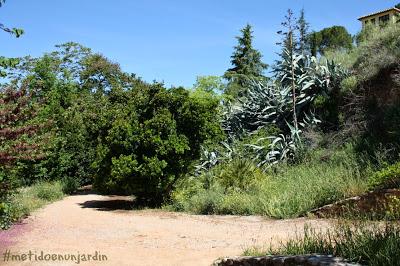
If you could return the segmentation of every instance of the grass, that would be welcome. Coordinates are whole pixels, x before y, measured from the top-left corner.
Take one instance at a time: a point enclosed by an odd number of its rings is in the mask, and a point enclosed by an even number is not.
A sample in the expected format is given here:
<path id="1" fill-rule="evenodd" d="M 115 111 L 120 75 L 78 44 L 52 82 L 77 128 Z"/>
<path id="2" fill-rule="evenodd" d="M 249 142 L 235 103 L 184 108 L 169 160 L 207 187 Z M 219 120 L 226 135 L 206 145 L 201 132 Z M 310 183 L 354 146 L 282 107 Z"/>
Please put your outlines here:
<path id="1" fill-rule="evenodd" d="M 209 172 L 197 177 L 189 177 L 181 182 L 172 194 L 172 201 L 168 208 L 173 210 L 201 214 L 224 214 L 247 215 L 257 214 L 277 218 L 291 218 L 306 215 L 310 210 L 343 198 L 359 194 L 367 190 L 367 182 L 360 167 L 349 150 L 342 150 L 326 157 L 323 151 L 315 152 L 304 161 L 294 165 L 286 165 L 282 164 L 277 168 L 262 172 L 249 160 L 239 159 L 218 166 Z M 226 180 L 230 180 L 231 186 Z"/>
<path id="2" fill-rule="evenodd" d="M 11 199 L 11 212 L 12 220 L 16 221 L 25 216 L 29 215 L 33 211 L 40 208 L 49 203 L 62 199 L 64 196 L 63 187 L 60 181 L 54 182 L 40 182 L 29 187 L 25 187 L 18 189 L 17 193 L 14 194 Z"/>
<path id="3" fill-rule="evenodd" d="M 249 256 L 272 255 L 291 255 L 314 254 L 321 254 L 332 255 L 344 258 L 351 262 L 358 263 L 365 265 L 398 265 L 400 258 L 400 253 L 398 249 L 400 245 L 400 225 L 391 223 L 381 224 L 369 224 L 362 222 L 350 224 L 341 222 L 334 229 L 323 232 L 314 230 L 308 227 L 304 228 L 304 234 L 299 235 L 285 243 L 281 243 L 280 247 L 275 249 L 271 247 L 267 250 L 263 250 L 255 247 L 248 249 L 243 254 Z"/>

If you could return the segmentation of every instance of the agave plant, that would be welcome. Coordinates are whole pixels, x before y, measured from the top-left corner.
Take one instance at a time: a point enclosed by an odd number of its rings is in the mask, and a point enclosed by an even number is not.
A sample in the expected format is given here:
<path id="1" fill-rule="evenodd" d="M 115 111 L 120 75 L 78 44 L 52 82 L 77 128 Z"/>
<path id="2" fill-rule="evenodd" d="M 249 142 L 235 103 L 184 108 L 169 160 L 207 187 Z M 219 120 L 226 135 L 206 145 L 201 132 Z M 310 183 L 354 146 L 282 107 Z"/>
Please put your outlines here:
<path id="1" fill-rule="evenodd" d="M 227 104 L 223 113 L 222 127 L 228 135 L 228 140 L 223 145 L 225 152 L 205 152 L 200 164 L 197 169 L 207 169 L 222 160 L 230 160 L 234 154 L 231 143 L 245 135 L 251 134 L 259 129 L 273 125 L 277 126 L 282 134 L 267 137 L 271 143 L 267 145 L 247 144 L 254 152 L 254 157 L 259 165 L 268 165 L 292 158 L 298 148 L 302 145 L 301 136 L 302 131 L 320 122 L 312 110 L 312 104 L 318 95 L 329 95 L 332 89 L 339 85 L 341 81 L 348 76 L 348 72 L 332 61 L 319 61 L 314 57 L 299 55 L 290 56 L 288 51 L 284 49 L 282 59 L 274 68 L 275 82 L 265 82 L 253 80 L 249 82 L 246 96 L 231 104 Z M 267 138 L 260 138 L 258 142 L 262 142 Z M 293 118 L 293 113 L 296 113 L 296 122 Z M 295 101 L 293 101 L 293 93 L 295 93 Z M 293 83 L 295 88 L 293 91 Z"/>
<path id="2" fill-rule="evenodd" d="M 205 171 L 209 170 L 210 169 L 222 161 L 231 161 L 237 154 L 237 153 L 234 147 L 226 142 L 221 142 L 221 145 L 218 150 L 210 151 L 202 146 L 201 151 L 201 156 L 199 162 L 195 167 L 195 174 L 198 175 Z"/>
<path id="3" fill-rule="evenodd" d="M 239 100 L 236 104 L 226 107 L 222 124 L 225 130 L 231 138 L 237 138 L 244 134 L 250 134 L 256 130 L 273 124 L 280 128 L 282 133 L 278 136 L 270 136 L 271 144 L 267 147 L 260 147 L 256 145 L 250 145 L 256 152 L 256 158 L 263 164 L 291 157 L 295 151 L 297 146 L 301 144 L 301 134 L 302 130 L 319 122 L 312 110 L 312 104 L 316 97 L 320 95 L 328 95 L 333 87 L 338 85 L 349 73 L 334 62 L 319 61 L 314 57 L 299 55 L 294 55 L 292 60 L 287 50 L 283 50 L 286 54 L 274 69 L 275 75 L 275 82 L 266 84 L 261 82 L 255 81 L 251 83 L 246 98 Z M 293 113 L 295 107 L 297 117 L 300 122 L 294 126 Z M 293 90 L 292 75 L 291 76 L 292 64 L 294 71 L 294 82 L 295 90 Z M 293 102 L 293 92 L 296 92 L 296 98 L 295 105 Z"/>

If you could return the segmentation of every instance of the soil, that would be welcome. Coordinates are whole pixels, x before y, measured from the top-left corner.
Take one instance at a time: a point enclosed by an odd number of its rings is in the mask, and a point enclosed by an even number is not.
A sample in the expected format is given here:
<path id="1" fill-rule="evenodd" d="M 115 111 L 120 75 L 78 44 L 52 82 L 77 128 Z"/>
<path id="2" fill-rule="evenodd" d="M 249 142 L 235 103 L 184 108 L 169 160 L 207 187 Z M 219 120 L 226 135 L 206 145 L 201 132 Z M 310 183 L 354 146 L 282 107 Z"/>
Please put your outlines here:
<path id="1" fill-rule="evenodd" d="M 130 197 L 108 196 L 89 193 L 82 195 L 70 196 L 47 206 L 37 211 L 17 225 L 6 231 L 0 231 L 0 265 L 78 265 L 77 261 L 40 261 L 40 255 L 43 250 L 43 260 L 45 254 L 82 254 L 90 254 L 94 255 L 96 251 L 105 256 L 102 261 L 79 261 L 81 265 L 185 265 L 209 265 L 215 260 L 221 257 L 240 255 L 247 248 L 255 246 L 265 246 L 276 245 L 301 232 L 305 224 L 324 230 L 330 227 L 330 221 L 321 219 L 316 220 L 303 218 L 287 220 L 271 220 L 256 216 L 210 216 L 168 212 L 160 210 L 132 210 L 132 203 Z M 31 260 L 19 261 L 7 261 L 3 253 L 8 250 L 12 254 L 21 254 L 31 252 Z"/>

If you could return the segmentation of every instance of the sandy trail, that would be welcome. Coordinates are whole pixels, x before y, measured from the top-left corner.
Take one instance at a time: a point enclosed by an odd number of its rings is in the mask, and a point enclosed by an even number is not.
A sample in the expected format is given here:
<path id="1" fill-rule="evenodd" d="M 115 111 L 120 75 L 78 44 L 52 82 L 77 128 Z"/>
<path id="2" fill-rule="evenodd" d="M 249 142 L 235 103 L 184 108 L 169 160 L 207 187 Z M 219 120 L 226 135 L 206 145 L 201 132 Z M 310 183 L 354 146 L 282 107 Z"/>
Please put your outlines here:
<path id="1" fill-rule="evenodd" d="M 318 228 L 329 228 L 329 222 L 324 220 L 297 219 L 291 220 L 268 220 L 264 218 L 255 216 L 242 217 L 236 216 L 207 216 L 191 215 L 154 210 L 128 210 L 127 197 L 103 196 L 95 194 L 86 194 L 67 197 L 33 213 L 20 224 L 5 232 L 0 232 L 0 265 L 77 265 L 77 261 L 35 261 L 35 255 L 40 259 L 41 250 L 46 254 L 93 254 L 97 251 L 107 256 L 107 261 L 103 256 L 103 261 L 80 261 L 79 265 L 180 265 L 209 265 L 216 259 L 223 256 L 240 255 L 247 246 L 275 244 L 295 235 L 296 230 L 300 232 L 306 223 Z M 32 251 L 31 260 L 22 261 L 6 262 L 4 254 L 5 250 L 9 250 L 13 254 L 20 254 Z"/>

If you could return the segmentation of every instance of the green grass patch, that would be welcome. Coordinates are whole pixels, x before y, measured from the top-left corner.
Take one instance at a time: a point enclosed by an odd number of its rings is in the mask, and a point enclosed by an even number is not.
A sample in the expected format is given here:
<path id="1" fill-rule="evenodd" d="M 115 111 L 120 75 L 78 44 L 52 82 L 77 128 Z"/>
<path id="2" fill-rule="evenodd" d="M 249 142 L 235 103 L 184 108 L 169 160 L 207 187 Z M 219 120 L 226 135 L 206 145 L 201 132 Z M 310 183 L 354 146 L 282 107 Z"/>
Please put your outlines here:
<path id="1" fill-rule="evenodd" d="M 19 220 L 21 218 L 29 214 L 33 211 L 44 206 L 45 205 L 64 198 L 63 187 L 60 181 L 54 182 L 40 182 L 29 187 L 24 187 L 19 189 L 11 198 L 10 207 L 11 205 L 11 217 L 13 221 Z"/>
<path id="2" fill-rule="evenodd" d="M 265 249 L 254 247 L 247 250 L 243 253 L 248 256 L 273 255 L 292 255 L 315 254 L 321 254 L 332 255 L 344 258 L 351 262 L 358 263 L 365 265 L 398 265 L 400 258 L 400 254 L 398 251 L 400 244 L 400 228 L 399 224 L 387 223 L 385 225 L 360 222 L 362 223 L 339 223 L 334 229 L 326 231 L 318 231 L 306 226 L 303 233 L 285 243 L 281 243 L 280 247 L 276 248 Z"/>

